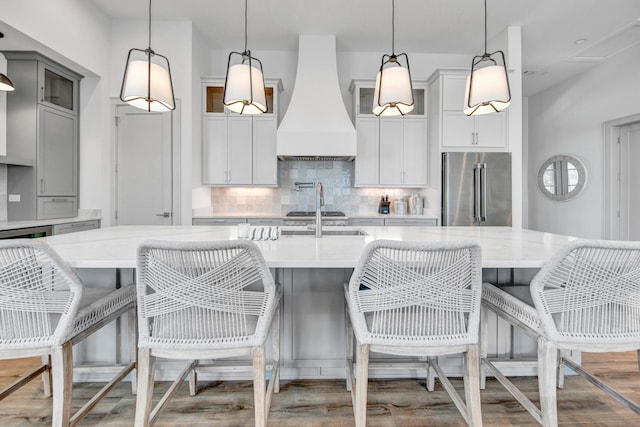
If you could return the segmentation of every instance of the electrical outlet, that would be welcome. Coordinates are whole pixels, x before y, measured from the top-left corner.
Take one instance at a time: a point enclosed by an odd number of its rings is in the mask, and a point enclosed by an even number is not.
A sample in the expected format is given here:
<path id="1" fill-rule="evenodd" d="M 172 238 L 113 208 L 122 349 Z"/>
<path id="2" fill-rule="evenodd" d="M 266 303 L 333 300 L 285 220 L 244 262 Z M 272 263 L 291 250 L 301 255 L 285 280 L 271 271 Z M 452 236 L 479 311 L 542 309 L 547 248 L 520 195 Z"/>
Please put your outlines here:
<path id="1" fill-rule="evenodd" d="M 20 194 L 9 194 L 8 197 L 8 202 L 20 202 L 21 198 Z"/>

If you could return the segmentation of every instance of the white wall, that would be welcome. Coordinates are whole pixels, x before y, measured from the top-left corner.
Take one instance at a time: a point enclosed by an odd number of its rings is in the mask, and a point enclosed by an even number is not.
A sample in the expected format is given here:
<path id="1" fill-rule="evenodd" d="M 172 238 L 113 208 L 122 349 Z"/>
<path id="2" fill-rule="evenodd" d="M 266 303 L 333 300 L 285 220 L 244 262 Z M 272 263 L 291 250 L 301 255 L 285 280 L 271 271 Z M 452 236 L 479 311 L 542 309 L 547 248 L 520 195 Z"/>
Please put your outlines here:
<path id="1" fill-rule="evenodd" d="M 640 85 L 637 80 L 640 67 L 640 44 L 613 57 L 589 71 L 571 80 L 529 98 L 528 149 L 529 183 L 529 227 L 538 230 L 565 234 L 588 238 L 603 238 L 603 141 L 603 123 L 612 120 L 639 113 Z M 557 154 L 572 154 L 582 160 L 587 170 L 587 183 L 582 193 L 575 198 L 564 202 L 555 202 L 544 197 L 537 187 L 536 175 L 540 166 L 547 158 Z"/>

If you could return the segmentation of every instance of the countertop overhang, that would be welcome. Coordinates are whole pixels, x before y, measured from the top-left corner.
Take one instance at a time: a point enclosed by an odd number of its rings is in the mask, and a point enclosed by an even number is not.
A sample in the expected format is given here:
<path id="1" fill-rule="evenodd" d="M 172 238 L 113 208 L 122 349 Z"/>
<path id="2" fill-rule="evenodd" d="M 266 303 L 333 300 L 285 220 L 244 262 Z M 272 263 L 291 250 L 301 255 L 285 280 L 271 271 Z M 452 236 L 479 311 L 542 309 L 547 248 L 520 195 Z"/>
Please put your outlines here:
<path id="1" fill-rule="evenodd" d="M 255 242 L 261 250 L 269 267 L 274 268 L 354 268 L 365 246 L 371 241 L 381 239 L 431 242 L 473 240 L 480 244 L 482 251 L 482 268 L 540 268 L 558 249 L 575 238 L 568 236 L 508 227 L 325 227 L 326 230 L 358 229 L 368 234 L 361 236 L 327 236 L 317 239 L 313 236 L 281 236 L 279 240 Z M 151 239 L 179 241 L 237 240 L 237 226 L 116 226 L 44 238 L 73 268 L 135 268 L 137 248 L 143 240 Z M 304 229 L 304 227 L 283 227 L 289 229 Z"/>

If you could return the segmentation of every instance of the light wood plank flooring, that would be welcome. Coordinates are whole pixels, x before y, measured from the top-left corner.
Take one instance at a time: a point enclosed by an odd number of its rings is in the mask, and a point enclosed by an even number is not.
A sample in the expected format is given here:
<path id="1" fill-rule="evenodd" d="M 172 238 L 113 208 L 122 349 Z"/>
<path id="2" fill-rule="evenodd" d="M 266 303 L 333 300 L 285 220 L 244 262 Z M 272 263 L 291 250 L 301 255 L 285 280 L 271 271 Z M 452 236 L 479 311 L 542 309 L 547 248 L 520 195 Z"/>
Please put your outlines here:
<path id="1" fill-rule="evenodd" d="M 368 426 L 463 426 L 464 422 L 446 393 L 437 381 L 435 393 L 425 391 L 423 378 L 418 380 L 370 381 L 368 405 Z M 269 426 L 305 426 L 340 427 L 354 425 L 350 395 L 345 389 L 345 381 L 300 381 L 283 381 L 280 394 L 274 396 L 269 421 Z M 178 395 L 161 414 L 159 426 L 253 426 L 252 387 L 250 382 L 218 382 L 205 385 L 195 397 L 189 397 L 187 385 L 181 388 Z M 567 377 L 565 389 L 558 392 L 559 421 L 562 426 L 627 426 L 640 425 L 640 418 L 579 377 Z M 41 381 L 36 380 L 0 403 L 0 426 L 50 426 L 51 400 L 43 397 Z M 620 391 L 640 403 L 640 377 L 635 353 L 585 354 L 584 367 L 607 380 Z M 536 425 L 527 412 L 494 380 L 489 379 L 486 390 L 481 391 L 483 420 L 485 426 L 519 426 Z M 135 399 L 128 383 L 119 385 L 81 424 L 85 426 L 132 426 L 134 417 Z M 0 361 L 0 388 L 5 386 L 30 366 L 37 365 L 38 359 Z M 76 383 L 74 387 L 74 410 L 78 409 L 102 384 Z M 520 378 L 513 381 L 530 397 L 537 398 L 537 381 L 533 378 Z M 168 383 L 158 383 L 156 387 L 157 398 L 167 389 Z M 453 384 L 461 391 L 462 381 L 454 378 Z"/>

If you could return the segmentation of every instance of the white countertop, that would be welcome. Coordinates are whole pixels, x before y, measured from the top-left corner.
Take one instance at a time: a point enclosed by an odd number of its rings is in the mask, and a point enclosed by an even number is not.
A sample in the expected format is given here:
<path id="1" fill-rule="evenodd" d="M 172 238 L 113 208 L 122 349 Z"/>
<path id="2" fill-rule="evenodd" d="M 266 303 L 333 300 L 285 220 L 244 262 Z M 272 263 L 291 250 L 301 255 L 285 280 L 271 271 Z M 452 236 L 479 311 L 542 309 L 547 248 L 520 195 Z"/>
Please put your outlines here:
<path id="1" fill-rule="evenodd" d="M 476 240 L 482 247 L 483 268 L 539 268 L 563 245 L 574 238 L 567 236 L 508 227 L 325 227 L 326 230 L 340 230 L 357 229 L 366 232 L 366 236 L 327 236 L 317 239 L 313 236 L 283 236 L 277 241 L 256 241 L 271 268 L 354 268 L 365 245 L 373 240 L 382 239 L 409 241 L 435 241 Z M 135 268 L 137 246 L 145 239 L 192 241 L 237 239 L 237 230 L 235 226 L 117 226 L 43 238 L 74 268 Z M 303 227 L 282 227 L 282 229 L 306 229 Z"/>

